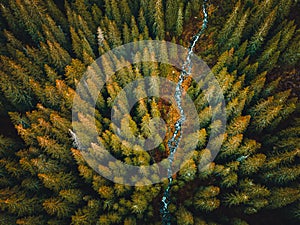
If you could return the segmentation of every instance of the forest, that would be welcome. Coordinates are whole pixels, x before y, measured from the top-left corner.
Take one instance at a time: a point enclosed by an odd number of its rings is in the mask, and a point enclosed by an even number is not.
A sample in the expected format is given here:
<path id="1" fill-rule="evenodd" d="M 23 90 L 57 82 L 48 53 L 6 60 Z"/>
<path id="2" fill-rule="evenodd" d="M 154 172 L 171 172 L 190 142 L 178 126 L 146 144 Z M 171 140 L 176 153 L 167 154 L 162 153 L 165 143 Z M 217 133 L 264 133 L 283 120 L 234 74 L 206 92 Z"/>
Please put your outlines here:
<path id="1" fill-rule="evenodd" d="M 300 1 L 294 0 L 85 0 L 0 0 L 0 225 L 142 225 L 146 224 L 157 225 L 267 225 L 300 224 L 300 45 Z M 169 170 L 173 165 L 158 164 L 172 157 L 171 142 L 177 143 L 172 138 L 178 127 L 176 122 L 182 115 L 175 103 L 160 97 L 176 90 L 169 82 L 162 86 L 163 79 L 181 85 L 182 100 L 188 98 L 193 103 L 197 118 L 186 121 L 179 133 L 184 136 L 185 128 L 197 129 L 177 142 L 183 150 L 174 153 L 174 164 L 180 164 L 178 170 Z M 206 64 L 217 84 L 205 77 L 197 83 L 193 78 L 194 69 L 180 84 L 181 69 L 158 60 L 183 62 L 187 56 L 182 53 L 181 49 L 189 49 Z M 100 70 L 107 74 L 112 73 L 100 90 L 97 81 L 83 78 L 88 70 L 96 74 Z M 142 41 L 161 43 L 158 53 L 147 47 L 141 52 L 135 52 L 141 45 Z M 122 55 L 120 46 L 132 46 L 132 64 Z M 161 180 L 154 170 L 146 170 L 153 165 L 162 165 L 158 169 L 170 172 Z M 139 168 L 137 173 L 129 176 L 122 168 L 123 163 Z M 109 161 L 104 152 L 103 148 L 118 161 Z M 101 69 L 93 67 L 95 61 L 101 57 Z M 126 88 L 133 83 L 135 90 L 126 92 Z M 108 54 L 118 48 L 120 56 Z M 167 207 L 163 209 L 165 196 L 169 201 Z M 96 92 L 98 97 L 86 102 Z M 225 104 L 217 104 L 221 96 Z M 194 111 L 185 109 L 187 116 Z M 79 107 L 81 111 L 74 113 L 74 108 Z M 107 161 L 102 166 L 97 160 Z M 167 209 L 167 220 L 162 211 Z M 132 101 L 136 102 L 129 110 Z M 216 95 L 219 89 L 222 95 Z"/>

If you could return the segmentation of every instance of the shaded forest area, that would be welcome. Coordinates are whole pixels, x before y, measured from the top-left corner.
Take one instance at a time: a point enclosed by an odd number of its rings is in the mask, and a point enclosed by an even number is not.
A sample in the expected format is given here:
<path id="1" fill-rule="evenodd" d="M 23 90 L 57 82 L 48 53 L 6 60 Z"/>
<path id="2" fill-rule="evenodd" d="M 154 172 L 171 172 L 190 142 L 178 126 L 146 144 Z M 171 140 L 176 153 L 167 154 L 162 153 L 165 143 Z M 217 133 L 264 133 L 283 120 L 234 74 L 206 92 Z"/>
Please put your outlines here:
<path id="1" fill-rule="evenodd" d="M 167 40 L 187 47 L 202 23 L 202 0 L 66 0 L 1 0 L 0 5 L 0 161 L 0 224 L 22 224 L 35 225 L 48 224 L 99 225 L 120 224 L 128 225 L 141 224 L 161 224 L 159 210 L 161 198 L 167 182 L 142 187 L 117 184 L 102 177 L 88 165 L 74 144 L 70 133 L 72 116 L 72 103 L 76 85 L 89 65 L 98 57 L 108 51 L 123 44 L 140 40 Z M 191 81 L 185 89 L 193 100 L 199 115 L 201 128 L 190 141 L 198 143 L 193 155 L 176 175 L 172 190 L 170 210 L 172 214 L 172 224 L 186 225 L 199 224 L 230 224 L 234 225 L 259 224 L 299 224 L 300 220 L 300 128 L 299 99 L 300 27 L 299 2 L 292 0 L 275 0 L 219 1 L 211 0 L 208 5 L 209 19 L 208 28 L 196 47 L 196 52 L 210 67 L 222 88 L 226 103 L 227 124 L 224 136 L 214 138 L 214 144 L 222 143 L 221 149 L 215 160 L 199 171 L 198 162 L 202 159 L 209 159 L 211 152 L 206 147 L 211 131 L 222 126 L 220 121 L 211 122 L 212 110 L 205 98 L 200 85 Z M 144 76 L 162 76 L 174 81 L 179 72 L 161 63 L 142 63 L 120 71 L 107 84 L 100 94 L 96 106 L 96 123 L 100 139 L 110 152 L 129 164 L 138 166 L 149 165 L 169 155 L 165 140 L 152 152 L 136 151 L 126 140 L 120 141 L 113 132 L 109 112 L 113 99 L 127 83 Z M 149 137 L 151 128 L 147 122 L 156 116 L 162 116 L 170 127 L 175 118 L 165 112 L 169 110 L 169 105 L 158 99 L 141 99 L 130 115 L 130 128 L 136 136 Z M 81 120 L 89 125 L 91 120 L 82 116 Z M 167 51 L 168 58 L 174 56 Z M 89 133 L 88 129 L 81 132 Z"/>

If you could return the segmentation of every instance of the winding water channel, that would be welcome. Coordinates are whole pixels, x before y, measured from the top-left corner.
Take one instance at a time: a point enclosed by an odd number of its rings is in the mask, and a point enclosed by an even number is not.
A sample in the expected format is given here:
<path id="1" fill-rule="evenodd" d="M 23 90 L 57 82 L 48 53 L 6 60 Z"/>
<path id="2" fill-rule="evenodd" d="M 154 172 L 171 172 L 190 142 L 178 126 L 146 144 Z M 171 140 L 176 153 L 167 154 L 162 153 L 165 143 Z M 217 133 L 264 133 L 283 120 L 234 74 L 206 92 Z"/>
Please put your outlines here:
<path id="1" fill-rule="evenodd" d="M 172 136 L 168 141 L 168 146 L 170 153 L 168 158 L 169 162 L 168 173 L 168 185 L 163 195 L 161 202 L 161 206 L 160 211 L 162 218 L 162 225 L 171 225 L 171 214 L 168 207 L 171 202 L 170 197 L 170 192 L 172 185 L 173 181 L 173 177 L 172 164 L 174 160 L 174 155 L 178 147 L 182 136 L 181 132 L 182 126 L 186 118 L 182 106 L 182 92 L 183 88 L 182 85 L 185 78 L 191 74 L 192 67 L 191 58 L 194 48 L 200 37 L 204 32 L 207 27 L 208 20 L 207 5 L 207 0 L 204 0 L 203 5 L 203 13 L 204 17 L 203 21 L 202 26 L 198 33 L 193 37 L 188 50 L 189 50 L 185 61 L 182 66 L 181 71 L 174 95 L 176 103 L 180 113 L 180 117 L 174 125 L 175 130 Z"/>

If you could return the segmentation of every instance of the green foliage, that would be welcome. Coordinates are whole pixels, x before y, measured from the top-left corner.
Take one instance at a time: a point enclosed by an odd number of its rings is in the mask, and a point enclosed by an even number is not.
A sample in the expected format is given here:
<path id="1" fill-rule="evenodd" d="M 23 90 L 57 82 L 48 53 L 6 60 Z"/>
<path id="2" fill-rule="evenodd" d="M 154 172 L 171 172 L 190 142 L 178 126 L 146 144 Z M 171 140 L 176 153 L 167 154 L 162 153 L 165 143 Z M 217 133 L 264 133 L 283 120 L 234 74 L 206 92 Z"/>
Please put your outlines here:
<path id="1" fill-rule="evenodd" d="M 41 216 L 29 216 L 31 217 L 26 217 L 18 219 L 16 222 L 16 224 L 21 225 L 35 225 L 46 224 L 45 220 L 43 220 Z"/>
<path id="2" fill-rule="evenodd" d="M 52 199 L 48 199 L 43 202 L 43 207 L 46 212 L 50 215 L 54 215 L 58 217 L 59 218 L 61 218 L 65 217 L 70 216 L 71 212 L 71 208 L 70 207 L 67 203 L 68 202 L 64 202 L 59 198 L 50 198 Z"/>
<path id="3" fill-rule="evenodd" d="M 194 203 L 196 207 L 197 208 L 203 211 L 212 211 L 220 206 L 220 200 L 215 197 L 216 196 L 219 194 L 220 190 L 220 188 L 215 186 L 210 186 L 203 188 L 203 187 L 199 189 L 195 196 L 195 203 Z"/>
<path id="4" fill-rule="evenodd" d="M 241 8 L 241 1 L 238 1 L 235 6 L 226 22 L 224 26 L 218 35 L 218 42 L 220 46 L 221 46 L 227 42 L 234 28 L 236 23 L 238 20 L 239 15 L 238 11 L 239 12 Z"/>
<path id="5" fill-rule="evenodd" d="M 183 30 L 183 8 L 181 5 L 178 10 L 178 14 L 176 24 L 176 35 L 179 36 L 182 34 Z"/>
<path id="6" fill-rule="evenodd" d="M 176 29 L 178 25 L 178 19 L 177 19 L 179 16 L 178 11 L 179 13 L 179 8 L 178 1 L 176 0 L 167 0 L 166 3 L 166 10 L 165 14 L 166 18 L 166 31 L 169 31 L 173 33 Z M 181 18 L 183 13 L 181 7 Z M 181 25 L 182 27 L 182 24 Z"/>
<path id="7" fill-rule="evenodd" d="M 154 34 L 159 40 L 163 40 L 165 35 L 164 24 L 164 18 L 163 9 L 162 0 L 159 0 L 155 2 L 154 9 L 155 11 L 154 16 L 153 31 Z"/>
<path id="8" fill-rule="evenodd" d="M 19 191 L 16 189 L 1 189 L 1 195 L 2 197 L 0 203 L 0 207 L 2 211 L 7 211 L 12 214 L 14 214 L 20 217 L 32 214 L 38 211 L 41 211 L 39 206 L 40 200 L 36 197 L 32 197 L 26 196 L 25 192 L 21 191 Z"/>
<path id="9" fill-rule="evenodd" d="M 262 167 L 265 162 L 266 156 L 263 154 L 256 154 L 244 160 L 241 164 L 240 169 L 241 169 L 241 173 L 246 174 L 250 174 L 254 173 L 258 171 L 260 167 Z"/>
<path id="10" fill-rule="evenodd" d="M 62 172 L 61 172 L 57 174 L 38 174 L 38 176 L 43 182 L 45 186 L 46 187 L 55 191 L 59 191 L 65 188 L 70 188 L 74 186 L 74 177 L 70 174 L 66 174 Z"/>
<path id="11" fill-rule="evenodd" d="M 196 174 L 197 168 L 195 163 L 194 160 L 191 159 L 184 163 L 183 164 L 182 168 L 180 170 L 179 174 L 181 179 L 185 180 L 186 181 L 190 181 L 194 180 Z"/>
<path id="12" fill-rule="evenodd" d="M 287 187 L 285 188 L 277 188 L 271 191 L 270 201 L 271 203 L 269 207 L 272 208 L 279 208 L 285 206 L 294 202 L 298 199 L 300 194 L 299 190 L 300 189 L 296 187 L 296 188 Z"/>
<path id="13" fill-rule="evenodd" d="M 183 207 L 181 207 L 181 209 L 180 207 L 176 216 L 177 222 L 180 225 L 189 225 L 194 224 L 194 221 L 192 213 L 188 211 L 188 210 Z"/>
<path id="14" fill-rule="evenodd" d="M 72 129 L 71 112 L 77 84 L 90 64 L 100 55 L 125 43 L 151 39 L 166 40 L 188 46 L 192 36 L 201 25 L 199 21 L 203 16 L 201 10 L 202 1 L 164 0 L 116 0 L 110 1 L 78 0 L 61 2 L 50 0 L 5 0 L 0 3 L 0 89 L 1 113 L 8 113 L 9 120 L 1 117 L 0 142 L 0 224 L 126 224 L 160 224 L 158 208 L 166 182 L 145 186 L 133 187 L 111 182 L 97 174 L 86 162 L 78 145 L 89 146 L 91 129 L 95 121 L 100 140 L 111 153 L 123 162 L 139 167 L 141 174 L 149 175 L 146 167 L 167 157 L 169 152 L 166 143 L 177 115 L 172 103 L 155 97 L 140 99 L 148 93 L 162 94 L 169 89 L 159 90 L 159 81 L 137 83 L 138 88 L 121 100 L 118 107 L 113 106 L 115 98 L 129 82 L 148 76 L 161 76 L 176 82 L 178 70 L 163 64 L 149 61 L 158 58 L 178 60 L 177 49 L 162 48 L 163 55 L 158 56 L 149 49 L 132 57 L 148 61 L 130 66 L 119 71 L 108 81 L 99 94 L 96 104 L 95 118 L 80 112 L 77 119 L 85 124 L 78 129 L 83 138 L 77 141 Z M 260 1 L 227 1 L 211 2 L 209 6 L 209 27 L 196 46 L 196 54 L 208 61 L 224 95 L 227 120 L 225 134 L 217 135 L 223 124 L 220 120 L 211 121 L 213 113 L 221 107 L 208 105 L 205 93 L 214 93 L 216 89 L 212 86 L 205 92 L 202 84 L 188 79 L 184 81 L 185 94 L 189 94 L 199 115 L 200 128 L 181 142 L 184 149 L 195 145 L 190 158 L 183 161 L 179 172 L 174 175 L 170 208 L 174 224 L 247 224 L 249 215 L 263 216 L 262 210 L 280 209 L 279 214 L 289 210 L 299 220 L 299 178 L 300 174 L 299 159 L 299 117 L 299 102 L 291 90 L 283 90 L 281 82 L 283 75 L 293 73 L 299 69 L 299 24 L 292 20 L 297 3 L 291 0 L 264 0 Z M 108 56 L 102 62 L 101 69 L 107 74 L 125 63 L 125 59 Z M 129 143 L 139 137 L 148 138 L 158 147 L 146 152 L 139 143 Z M 107 165 L 99 165 L 99 169 L 107 175 L 120 169 L 118 163 L 108 162 Z M 82 90 L 85 97 L 98 89 L 98 83 L 92 80 L 86 80 L 90 90 Z M 211 162 L 216 152 L 206 146 L 209 140 L 213 146 L 221 145 L 221 149 L 215 160 Z M 167 123 L 166 127 L 156 127 L 153 119 L 160 116 Z M 112 106 L 121 124 L 113 124 L 110 118 Z M 139 100 L 130 112 L 124 115 L 131 99 Z M 92 144 L 90 150 L 101 156 L 98 144 Z M 160 138 L 153 133 L 164 131 L 168 131 L 165 138 Z M 118 127 L 124 140 L 120 139 L 114 129 Z M 177 154 L 179 162 L 185 152 Z M 120 182 L 125 178 L 120 176 L 114 179 Z M 11 122 L 15 128 L 6 127 Z M 140 182 L 134 175 L 132 181 Z M 152 180 L 160 179 L 153 174 Z M 241 218 L 236 218 L 236 209 Z M 87 104 L 80 101 L 74 104 L 83 104 Z"/>

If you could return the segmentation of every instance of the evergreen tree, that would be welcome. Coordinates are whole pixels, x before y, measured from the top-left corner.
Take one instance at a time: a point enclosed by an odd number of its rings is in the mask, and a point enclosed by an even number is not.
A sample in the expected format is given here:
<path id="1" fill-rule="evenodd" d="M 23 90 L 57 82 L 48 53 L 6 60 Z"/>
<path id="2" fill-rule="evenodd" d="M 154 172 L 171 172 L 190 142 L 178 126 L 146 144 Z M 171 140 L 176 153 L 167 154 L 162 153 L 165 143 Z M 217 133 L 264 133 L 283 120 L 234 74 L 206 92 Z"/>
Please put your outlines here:
<path id="1" fill-rule="evenodd" d="M 154 8 L 155 10 L 154 15 L 153 32 L 155 36 L 156 37 L 161 40 L 163 40 L 165 31 L 164 26 L 164 20 L 163 7 L 162 0 L 159 0 L 155 2 Z"/>
<path id="2" fill-rule="evenodd" d="M 178 13 L 179 11 L 178 1 L 176 0 L 167 0 L 166 3 L 166 14 L 165 12 L 166 18 L 166 22 L 165 27 L 166 25 L 166 31 L 173 32 L 178 23 L 178 19 L 175 19 L 179 17 Z M 180 11 L 181 13 L 181 17 L 183 16 L 182 7 Z"/>
<path id="3" fill-rule="evenodd" d="M 183 30 L 183 9 L 182 5 L 181 5 L 178 10 L 178 14 L 176 24 L 176 35 L 179 36 L 180 36 Z"/>

